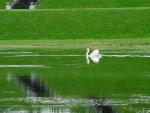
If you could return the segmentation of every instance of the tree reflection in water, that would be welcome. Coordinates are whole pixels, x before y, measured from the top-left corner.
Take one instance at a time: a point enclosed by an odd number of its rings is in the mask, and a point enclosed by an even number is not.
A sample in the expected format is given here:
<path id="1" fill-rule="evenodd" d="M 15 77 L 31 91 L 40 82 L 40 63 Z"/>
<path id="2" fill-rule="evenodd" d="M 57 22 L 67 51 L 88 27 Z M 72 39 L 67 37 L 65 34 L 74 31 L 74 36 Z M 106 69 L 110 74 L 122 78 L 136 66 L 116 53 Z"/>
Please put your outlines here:
<path id="1" fill-rule="evenodd" d="M 27 90 L 27 92 L 28 96 L 43 97 L 53 97 L 54 95 L 52 89 L 48 88 L 45 84 L 44 82 L 43 82 L 35 76 L 16 76 L 15 79 L 20 83 L 18 84 L 22 84 L 20 85 L 24 87 L 23 88 Z"/>
<path id="2" fill-rule="evenodd" d="M 98 98 L 93 100 L 94 105 L 92 105 L 88 107 L 80 107 L 75 109 L 71 107 L 69 107 L 65 108 L 67 107 L 62 108 L 64 107 L 59 107 L 59 106 L 54 108 L 52 107 L 48 107 L 48 109 L 41 109 L 40 112 L 44 112 L 57 113 L 117 113 L 116 111 L 110 103 L 105 99 L 100 99 Z M 14 77 L 17 81 L 23 88 L 24 89 L 25 89 L 28 95 L 28 96 L 33 97 L 51 97 L 58 98 L 54 96 L 54 91 L 50 88 L 43 82 L 38 78 L 35 76 L 16 76 Z M 59 98 L 61 98 L 60 96 Z"/>

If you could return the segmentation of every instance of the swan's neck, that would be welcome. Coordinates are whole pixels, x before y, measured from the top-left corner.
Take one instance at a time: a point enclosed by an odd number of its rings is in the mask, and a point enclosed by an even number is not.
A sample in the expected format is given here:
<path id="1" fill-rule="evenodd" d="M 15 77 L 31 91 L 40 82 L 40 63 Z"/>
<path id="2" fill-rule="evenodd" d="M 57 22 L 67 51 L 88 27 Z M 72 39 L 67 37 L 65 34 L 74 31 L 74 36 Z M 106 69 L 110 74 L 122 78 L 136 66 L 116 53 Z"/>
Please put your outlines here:
<path id="1" fill-rule="evenodd" d="M 87 64 L 91 63 L 90 62 L 89 57 L 89 53 L 90 51 L 88 47 L 87 49 L 86 56 Z"/>
<path id="2" fill-rule="evenodd" d="M 86 56 L 88 57 L 89 56 L 89 52 L 90 52 L 89 48 L 87 48 Z"/>
<path id="3" fill-rule="evenodd" d="M 90 51 L 88 47 L 87 49 L 86 56 L 87 64 L 91 63 L 90 62 L 89 57 L 89 53 Z"/>

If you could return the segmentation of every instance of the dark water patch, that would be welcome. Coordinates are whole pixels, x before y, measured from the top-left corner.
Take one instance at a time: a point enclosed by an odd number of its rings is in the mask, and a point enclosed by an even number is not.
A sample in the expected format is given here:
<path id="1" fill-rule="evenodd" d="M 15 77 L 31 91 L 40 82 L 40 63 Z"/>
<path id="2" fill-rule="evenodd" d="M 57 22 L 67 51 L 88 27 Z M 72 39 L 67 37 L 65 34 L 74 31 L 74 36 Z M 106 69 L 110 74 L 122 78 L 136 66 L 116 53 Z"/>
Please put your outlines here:
<path id="1" fill-rule="evenodd" d="M 47 88 L 49 87 L 44 84 L 46 83 L 44 83 L 39 79 L 35 76 L 15 76 L 16 77 L 14 77 L 16 81 L 17 79 L 17 81 L 26 91 L 29 97 L 30 96 L 44 97 L 47 96 L 52 97 L 54 96 L 54 92 L 49 88 Z"/>

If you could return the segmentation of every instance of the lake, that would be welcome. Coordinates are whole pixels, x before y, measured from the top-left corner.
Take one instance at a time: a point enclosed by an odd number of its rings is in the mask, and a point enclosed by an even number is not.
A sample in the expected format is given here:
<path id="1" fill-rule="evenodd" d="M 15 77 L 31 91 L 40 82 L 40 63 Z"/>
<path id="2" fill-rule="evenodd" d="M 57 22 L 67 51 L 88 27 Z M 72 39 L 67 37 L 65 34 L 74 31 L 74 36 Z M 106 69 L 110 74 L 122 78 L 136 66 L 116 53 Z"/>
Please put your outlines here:
<path id="1" fill-rule="evenodd" d="M 1 48 L 0 51 L 0 112 L 5 113 L 150 113 L 150 52 L 138 49 L 131 50 L 119 49 L 113 50 L 109 49 L 101 50 L 102 56 L 99 61 L 99 63 L 94 63 L 91 59 L 88 65 L 85 55 L 86 53 L 86 49 L 45 49 L 32 48 L 20 49 Z"/>

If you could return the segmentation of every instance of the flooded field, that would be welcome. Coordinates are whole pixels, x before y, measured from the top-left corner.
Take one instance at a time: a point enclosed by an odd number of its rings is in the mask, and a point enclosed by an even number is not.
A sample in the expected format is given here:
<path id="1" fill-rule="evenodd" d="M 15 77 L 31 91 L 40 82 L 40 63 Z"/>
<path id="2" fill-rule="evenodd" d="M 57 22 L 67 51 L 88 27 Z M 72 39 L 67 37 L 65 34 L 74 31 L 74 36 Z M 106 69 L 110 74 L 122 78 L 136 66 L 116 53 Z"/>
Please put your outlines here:
<path id="1" fill-rule="evenodd" d="M 77 49 L 72 50 L 66 49 L 67 50 L 47 49 L 0 49 L 0 112 L 5 113 L 73 113 L 150 113 L 150 52 L 143 52 L 143 50 L 101 50 L 102 58 L 99 59 L 99 62 L 95 63 L 90 58 L 86 59 L 85 55 L 87 50 Z"/>

